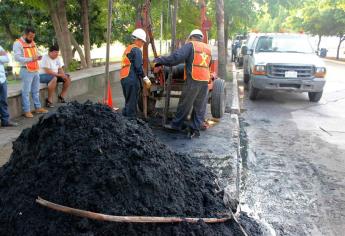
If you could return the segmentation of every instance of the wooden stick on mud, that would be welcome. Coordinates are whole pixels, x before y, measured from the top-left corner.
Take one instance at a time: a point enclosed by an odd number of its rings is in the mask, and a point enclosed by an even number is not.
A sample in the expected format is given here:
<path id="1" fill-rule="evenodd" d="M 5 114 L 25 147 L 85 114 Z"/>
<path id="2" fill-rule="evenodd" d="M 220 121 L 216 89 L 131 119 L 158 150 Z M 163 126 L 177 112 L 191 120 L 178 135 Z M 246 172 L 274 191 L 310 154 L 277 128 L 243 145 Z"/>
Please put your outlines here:
<path id="1" fill-rule="evenodd" d="M 233 218 L 231 216 L 224 218 L 192 218 L 170 217 L 162 217 L 140 216 L 119 216 L 107 215 L 88 211 L 76 209 L 53 203 L 43 199 L 38 196 L 36 200 L 37 203 L 48 208 L 58 211 L 77 216 L 82 217 L 88 218 L 100 221 L 106 221 L 126 223 L 181 223 L 179 222 L 197 223 L 200 219 L 206 223 L 220 223 L 225 222 Z"/>

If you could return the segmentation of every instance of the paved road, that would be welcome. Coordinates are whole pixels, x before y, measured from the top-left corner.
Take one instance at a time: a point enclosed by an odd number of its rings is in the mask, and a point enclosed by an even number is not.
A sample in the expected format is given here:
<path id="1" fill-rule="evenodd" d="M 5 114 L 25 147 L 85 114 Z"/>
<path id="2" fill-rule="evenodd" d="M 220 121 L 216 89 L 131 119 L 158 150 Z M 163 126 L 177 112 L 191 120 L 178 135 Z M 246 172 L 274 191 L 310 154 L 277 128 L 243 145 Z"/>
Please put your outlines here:
<path id="1" fill-rule="evenodd" d="M 278 235 L 344 235 L 345 229 L 345 93 L 345 65 L 328 62 L 326 64 L 328 72 L 327 81 L 322 100 L 318 103 L 310 103 L 306 94 L 299 94 L 283 92 L 268 92 L 261 94 L 256 102 L 249 101 L 245 91 L 243 102 L 245 111 L 242 115 L 242 140 L 243 170 L 241 202 L 245 204 L 261 218 L 272 225 Z"/>

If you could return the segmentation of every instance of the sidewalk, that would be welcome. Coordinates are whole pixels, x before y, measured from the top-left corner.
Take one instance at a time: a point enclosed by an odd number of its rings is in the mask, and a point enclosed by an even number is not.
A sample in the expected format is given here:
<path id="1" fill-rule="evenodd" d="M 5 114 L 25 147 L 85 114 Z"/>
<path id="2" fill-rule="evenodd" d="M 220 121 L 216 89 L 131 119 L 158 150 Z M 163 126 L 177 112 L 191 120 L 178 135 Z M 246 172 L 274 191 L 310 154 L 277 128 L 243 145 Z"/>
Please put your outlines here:
<path id="1" fill-rule="evenodd" d="M 89 92 L 96 88 L 104 85 L 105 81 L 105 66 L 100 66 L 102 67 L 97 67 L 78 71 L 70 73 L 72 81 L 72 83 L 68 93 L 68 98 L 75 97 Z M 8 86 L 8 98 L 9 110 L 11 117 L 17 118 L 22 115 L 21 83 L 17 84 L 12 84 Z M 118 72 L 120 68 L 120 63 L 110 65 L 110 69 L 111 77 L 116 80 Z M 40 84 L 40 100 L 44 101 L 47 95 L 47 88 L 46 84 Z M 53 97 L 53 102 L 57 102 L 57 96 Z M 61 89 L 62 84 L 59 84 L 59 89 Z"/>
<path id="2" fill-rule="evenodd" d="M 12 119 L 20 125 L 18 127 L 0 128 L 0 166 L 2 166 L 9 158 L 12 152 L 12 143 L 20 134 L 23 130 L 30 127 L 37 122 L 42 115 L 35 115 L 34 119 L 27 119 L 21 116 Z M 99 86 L 99 87 L 89 91 L 88 93 L 74 96 L 72 92 L 70 92 L 67 101 L 74 99 L 79 102 L 84 102 L 88 100 L 95 102 L 100 101 L 104 96 L 104 86 Z M 87 78 L 104 73 L 106 67 L 102 66 L 102 67 L 93 68 L 85 70 L 74 72 L 71 73 L 73 77 L 73 81 L 79 81 L 83 82 L 83 78 Z M 117 107 L 122 107 L 124 102 L 123 100 L 121 87 L 118 79 L 114 77 L 112 81 L 113 101 Z M 82 88 L 76 83 L 74 88 L 78 93 L 82 92 L 86 88 Z M 11 86 L 12 95 L 18 93 L 18 86 Z M 54 103 L 55 108 L 49 108 L 49 111 L 52 112 L 56 110 L 56 109 L 63 104 Z M 114 72 L 120 65 L 116 65 L 111 68 Z M 104 75 L 100 78 L 104 83 Z M 94 82 L 92 83 L 99 84 Z"/>

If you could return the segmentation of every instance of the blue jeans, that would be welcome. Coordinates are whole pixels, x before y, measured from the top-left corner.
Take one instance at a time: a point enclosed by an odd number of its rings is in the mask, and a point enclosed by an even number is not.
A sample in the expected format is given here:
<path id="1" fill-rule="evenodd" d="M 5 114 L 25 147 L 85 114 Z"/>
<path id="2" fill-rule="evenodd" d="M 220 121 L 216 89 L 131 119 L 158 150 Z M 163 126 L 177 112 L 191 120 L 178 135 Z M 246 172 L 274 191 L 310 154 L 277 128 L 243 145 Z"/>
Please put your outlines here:
<path id="1" fill-rule="evenodd" d="M 40 83 L 44 83 L 48 85 L 53 78 L 54 80 L 54 76 L 49 74 L 41 74 L 39 75 L 40 79 Z"/>
<path id="2" fill-rule="evenodd" d="M 40 80 L 39 73 L 37 72 L 30 72 L 25 68 L 21 68 L 20 73 L 20 77 L 22 80 L 22 108 L 24 112 L 30 112 L 30 100 L 29 96 L 30 92 L 33 100 L 35 109 L 37 109 L 41 108 L 41 105 L 39 97 Z"/>
<path id="3" fill-rule="evenodd" d="M 40 78 L 40 83 L 44 83 L 48 85 L 52 79 L 53 80 L 55 77 L 55 76 L 48 74 L 39 74 Z M 65 80 L 61 77 L 57 77 L 57 82 L 60 83 L 65 83 Z M 64 74 L 69 77 L 70 77 L 70 75 L 66 73 Z"/>
<path id="4" fill-rule="evenodd" d="M 7 82 L 5 81 L 4 83 L 0 84 L 0 109 L 1 125 L 7 125 L 9 121 L 9 116 L 7 100 Z"/>

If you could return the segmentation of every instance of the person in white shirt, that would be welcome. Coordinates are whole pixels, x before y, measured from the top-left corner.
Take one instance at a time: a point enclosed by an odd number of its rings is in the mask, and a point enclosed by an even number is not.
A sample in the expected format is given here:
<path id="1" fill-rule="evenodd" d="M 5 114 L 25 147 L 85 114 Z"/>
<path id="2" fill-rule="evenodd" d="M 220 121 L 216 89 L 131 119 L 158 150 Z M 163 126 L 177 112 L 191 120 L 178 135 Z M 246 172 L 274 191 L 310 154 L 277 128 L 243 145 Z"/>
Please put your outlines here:
<path id="1" fill-rule="evenodd" d="M 59 102 L 66 103 L 65 98 L 69 85 L 70 87 L 71 81 L 70 76 L 64 72 L 63 68 L 64 64 L 63 63 L 58 56 L 59 56 L 59 47 L 56 45 L 54 45 L 49 48 L 48 54 L 43 56 L 41 61 L 40 70 L 40 82 L 48 84 L 48 97 L 46 100 L 46 107 L 53 107 L 53 102 L 52 98 L 58 82 L 62 82 L 63 86 L 62 90 L 58 97 Z"/>

